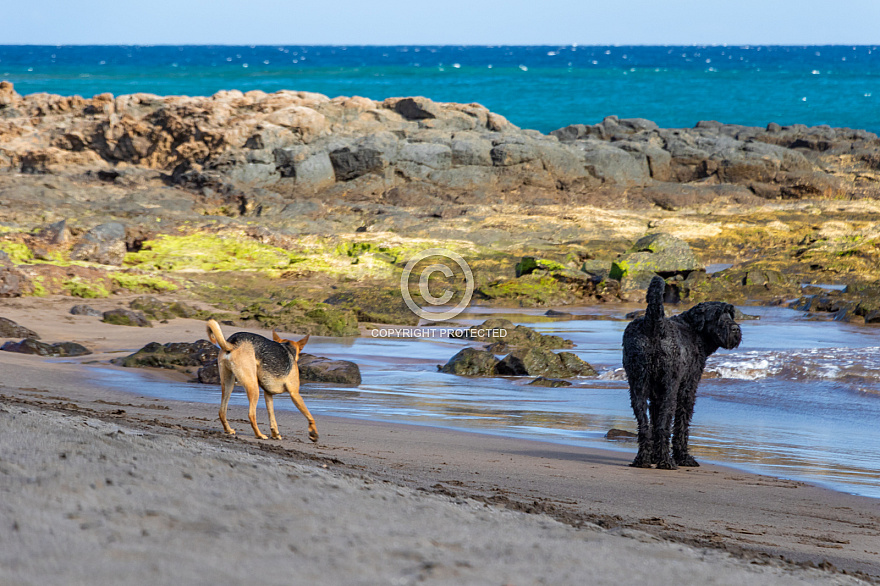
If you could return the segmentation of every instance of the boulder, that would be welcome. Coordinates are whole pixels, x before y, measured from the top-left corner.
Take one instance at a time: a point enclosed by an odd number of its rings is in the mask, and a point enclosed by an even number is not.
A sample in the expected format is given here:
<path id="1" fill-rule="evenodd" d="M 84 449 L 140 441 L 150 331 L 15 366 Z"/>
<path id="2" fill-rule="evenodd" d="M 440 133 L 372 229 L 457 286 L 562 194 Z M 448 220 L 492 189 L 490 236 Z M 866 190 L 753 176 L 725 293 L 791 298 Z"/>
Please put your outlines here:
<path id="1" fill-rule="evenodd" d="M 147 319 L 164 320 L 173 319 L 177 317 L 186 318 L 193 318 L 198 316 L 200 311 L 183 302 L 176 301 L 166 302 L 152 296 L 140 296 L 131 301 L 129 305 L 132 310 L 142 312 Z"/>
<path id="2" fill-rule="evenodd" d="M 496 373 L 496 366 L 499 362 L 492 352 L 473 348 L 465 348 L 456 354 L 444 365 L 439 368 L 440 372 L 451 374 L 465 375 L 470 376 L 494 376 Z"/>
<path id="3" fill-rule="evenodd" d="M 219 351 L 217 347 L 207 340 L 202 339 L 192 343 L 171 343 L 161 344 L 154 342 L 148 344 L 136 352 L 125 357 L 113 359 L 112 363 L 127 367 L 150 367 L 172 369 L 179 367 L 185 367 L 204 366 L 212 360 L 216 361 Z"/>
<path id="4" fill-rule="evenodd" d="M 492 318 L 477 326 L 473 326 L 466 331 L 464 337 L 475 341 L 487 343 L 502 343 L 507 346 L 522 347 L 535 347 L 549 349 L 560 349 L 573 347 L 574 343 L 559 336 L 541 334 L 532 329 L 522 325 L 515 325 L 509 320 L 501 318 Z"/>
<path id="5" fill-rule="evenodd" d="M 702 268 L 687 243 L 668 234 L 662 233 L 648 234 L 641 238 L 623 255 L 611 264 L 610 278 L 621 280 L 627 275 L 656 273 L 665 276 L 680 274 L 686 275 L 692 271 Z"/>
<path id="6" fill-rule="evenodd" d="M 70 314 L 75 315 L 81 315 L 101 317 L 103 316 L 103 312 L 86 304 L 82 304 L 73 306 L 70 310 Z"/>
<path id="7" fill-rule="evenodd" d="M 577 376 L 595 376 L 596 372 L 590 365 L 571 353 L 563 352 L 558 354 L 542 348 L 518 348 L 499 362 L 495 369 L 497 374 L 511 376 L 543 376 L 551 378 L 561 378 Z"/>
<path id="8" fill-rule="evenodd" d="M 14 266 L 6 252 L 0 251 L 0 298 L 5 298 L 20 297 L 28 294 L 34 291 L 30 281 L 24 272 Z"/>
<path id="9" fill-rule="evenodd" d="M 606 433 L 605 438 L 609 440 L 618 441 L 636 441 L 638 438 L 637 434 L 628 431 L 615 428 L 612 428 Z"/>
<path id="10" fill-rule="evenodd" d="M 70 233 L 65 220 L 62 220 L 49 225 L 39 230 L 36 235 L 39 238 L 46 241 L 50 244 L 63 244 L 69 241 L 70 237 Z"/>
<path id="11" fill-rule="evenodd" d="M 120 266 L 126 253 L 126 232 L 123 224 L 116 222 L 109 222 L 95 227 L 88 231 L 81 240 L 70 250 L 70 259 L 109 265 Z"/>
<path id="12" fill-rule="evenodd" d="M 37 333 L 6 318 L 0 317 L 0 337 L 9 338 L 21 338 L 40 339 L 40 337 Z"/>
<path id="13" fill-rule="evenodd" d="M 362 379 L 358 365 L 352 361 L 337 360 L 301 353 L 298 363 L 301 382 L 318 382 L 351 385 L 359 385 Z"/>
<path id="14" fill-rule="evenodd" d="M 369 173 L 374 173 L 378 174 L 382 172 L 386 163 L 380 151 L 364 147 L 353 152 L 350 148 L 346 147 L 329 153 L 330 160 L 334 171 L 336 181 L 349 181 Z"/>
<path id="15" fill-rule="evenodd" d="M 422 97 L 407 97 L 396 101 L 393 105 L 393 109 L 404 118 L 408 120 L 421 120 L 437 118 L 441 115 L 438 105 L 429 99 Z"/>
<path id="16" fill-rule="evenodd" d="M 102 321 L 109 324 L 142 327 L 152 327 L 152 325 L 142 312 L 138 311 L 134 311 L 122 308 L 112 310 L 103 312 L 103 317 Z"/>
<path id="17" fill-rule="evenodd" d="M 33 338 L 27 338 L 17 342 L 6 342 L 0 349 L 3 351 L 44 356 L 59 357 L 78 356 L 92 354 L 89 350 L 80 344 L 72 342 L 65 342 L 50 344 L 38 341 Z"/>

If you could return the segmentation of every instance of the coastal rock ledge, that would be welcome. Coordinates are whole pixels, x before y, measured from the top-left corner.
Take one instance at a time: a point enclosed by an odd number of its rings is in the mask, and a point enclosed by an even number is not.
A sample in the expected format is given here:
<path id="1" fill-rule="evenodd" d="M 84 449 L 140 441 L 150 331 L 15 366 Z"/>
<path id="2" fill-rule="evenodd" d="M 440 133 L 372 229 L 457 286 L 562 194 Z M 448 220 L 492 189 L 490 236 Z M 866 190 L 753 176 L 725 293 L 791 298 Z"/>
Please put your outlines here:
<path id="1" fill-rule="evenodd" d="M 877 182 L 856 180 L 880 167 L 878 136 L 867 131 L 769 124 L 765 129 L 701 121 L 692 129 L 662 129 L 649 120 L 608 117 L 596 125 L 575 124 L 548 134 L 521 129 L 479 104 L 436 103 L 424 97 L 389 98 L 381 102 L 359 97 L 331 97 L 307 92 L 224 91 L 208 97 L 102 94 L 89 99 L 46 94 L 18 95 L 10 82 L 0 82 L 0 171 L 35 174 L 84 173 L 100 181 L 119 184 L 138 169 L 157 170 L 168 183 L 229 205 L 232 214 L 303 214 L 303 203 L 291 203 L 292 199 L 315 198 L 407 206 L 445 203 L 493 203 L 500 196 L 511 201 L 560 202 L 604 188 L 628 190 L 629 200 L 672 210 L 721 198 L 737 202 L 839 196 L 877 196 Z"/>

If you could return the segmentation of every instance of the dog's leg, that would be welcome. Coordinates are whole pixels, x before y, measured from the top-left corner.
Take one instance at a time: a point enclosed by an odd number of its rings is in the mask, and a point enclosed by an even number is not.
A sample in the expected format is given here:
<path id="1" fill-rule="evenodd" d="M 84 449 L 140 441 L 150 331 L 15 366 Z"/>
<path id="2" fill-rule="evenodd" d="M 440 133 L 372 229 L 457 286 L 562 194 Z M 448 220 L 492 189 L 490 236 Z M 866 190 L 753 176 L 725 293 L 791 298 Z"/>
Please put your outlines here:
<path id="1" fill-rule="evenodd" d="M 318 433 L 316 427 L 315 421 L 306 406 L 299 392 L 299 385 L 297 381 L 295 384 L 288 383 L 285 385 L 286 389 L 298 410 L 305 416 L 308 421 L 309 439 L 314 442 L 318 442 Z"/>
<path id="2" fill-rule="evenodd" d="M 688 452 L 689 428 L 694 409 L 698 379 L 694 381 L 687 381 L 683 383 L 678 399 L 673 430 L 672 448 L 674 461 L 680 466 L 689 467 L 696 467 L 700 465 Z"/>
<path id="3" fill-rule="evenodd" d="M 218 363 L 218 369 L 221 382 L 221 393 L 222 391 L 221 405 L 219 413 L 219 417 L 225 433 L 235 435 L 235 430 L 229 424 L 227 418 L 227 409 L 230 396 L 235 384 L 235 377 L 233 373 L 221 359 Z"/>
<path id="4" fill-rule="evenodd" d="M 638 452 L 630 466 L 649 469 L 652 465 L 652 435 L 651 424 L 648 417 L 648 407 L 647 396 L 648 386 L 643 373 L 642 376 L 634 376 L 630 383 L 631 405 L 637 421 L 638 431 Z"/>
<path id="5" fill-rule="evenodd" d="M 272 439 L 281 440 L 282 438 L 279 432 L 274 412 L 274 396 L 267 391 L 263 391 L 269 417 Z"/>
<path id="6" fill-rule="evenodd" d="M 653 422 L 654 456 L 656 460 L 658 469 L 674 470 L 678 468 L 670 454 L 670 441 L 672 422 L 676 408 L 678 389 L 681 381 L 677 378 L 667 377 L 661 383 L 661 394 L 657 399 L 660 403 L 657 410 L 657 417 Z"/>
<path id="7" fill-rule="evenodd" d="M 653 425 L 660 420 L 659 410 L 660 410 L 661 401 L 657 400 L 649 402 L 649 414 L 651 425 Z M 657 464 L 659 452 L 652 443 L 651 448 L 651 464 Z"/>

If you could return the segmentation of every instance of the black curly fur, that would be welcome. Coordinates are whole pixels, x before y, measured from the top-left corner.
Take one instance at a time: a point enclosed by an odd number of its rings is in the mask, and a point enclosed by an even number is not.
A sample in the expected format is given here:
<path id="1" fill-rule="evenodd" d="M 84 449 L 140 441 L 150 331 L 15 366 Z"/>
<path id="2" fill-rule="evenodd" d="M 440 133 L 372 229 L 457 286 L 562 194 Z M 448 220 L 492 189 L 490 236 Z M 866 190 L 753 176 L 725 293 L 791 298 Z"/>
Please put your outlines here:
<path id="1" fill-rule="evenodd" d="M 629 382 L 631 403 L 638 425 L 638 452 L 631 466 L 650 468 L 654 464 L 663 469 L 674 469 L 680 466 L 699 466 L 688 452 L 688 434 L 698 386 L 708 357 L 720 347 L 732 349 L 741 343 L 741 329 L 734 319 L 734 309 L 732 305 L 720 302 L 704 302 L 673 318 L 665 318 L 663 303 L 665 281 L 657 275 L 651 280 L 646 299 L 648 304 L 645 316 L 633 320 L 626 328 L 623 338 L 623 363 Z M 672 437 L 672 454 L 670 454 L 670 437 Z"/>

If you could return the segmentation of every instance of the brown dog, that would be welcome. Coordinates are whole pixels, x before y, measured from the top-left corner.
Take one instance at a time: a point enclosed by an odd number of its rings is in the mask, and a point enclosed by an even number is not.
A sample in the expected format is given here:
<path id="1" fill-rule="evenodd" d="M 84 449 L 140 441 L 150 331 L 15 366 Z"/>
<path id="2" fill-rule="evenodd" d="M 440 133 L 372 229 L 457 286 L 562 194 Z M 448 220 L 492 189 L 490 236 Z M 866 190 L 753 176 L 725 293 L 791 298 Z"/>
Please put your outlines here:
<path id="1" fill-rule="evenodd" d="M 308 341 L 309 335 L 299 341 L 283 340 L 273 331 L 274 341 L 253 333 L 238 332 L 225 339 L 217 322 L 212 319 L 207 322 L 208 339 L 221 348 L 218 358 L 218 368 L 221 382 L 222 396 L 219 417 L 225 432 L 229 434 L 235 434 L 226 417 L 228 402 L 236 380 L 244 386 L 249 402 L 249 419 L 257 439 L 268 439 L 259 430 L 256 419 L 256 409 L 259 397 L 259 387 L 263 388 L 273 439 L 281 439 L 276 422 L 273 403 L 274 395 L 284 392 L 289 393 L 295 405 L 309 422 L 309 438 L 317 443 L 318 435 L 314 419 L 303 402 L 299 392 L 300 387 L 298 361 L 302 349 Z"/>

